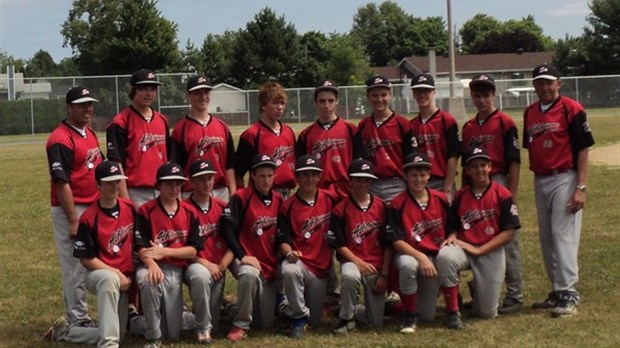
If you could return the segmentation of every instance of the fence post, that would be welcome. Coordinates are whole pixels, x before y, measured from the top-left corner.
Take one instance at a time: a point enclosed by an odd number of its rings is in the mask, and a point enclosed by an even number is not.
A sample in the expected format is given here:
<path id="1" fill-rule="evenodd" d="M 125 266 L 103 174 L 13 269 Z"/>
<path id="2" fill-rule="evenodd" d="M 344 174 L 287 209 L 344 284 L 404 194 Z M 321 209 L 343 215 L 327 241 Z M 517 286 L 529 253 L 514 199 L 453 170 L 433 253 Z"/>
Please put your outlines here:
<path id="1" fill-rule="evenodd" d="M 575 87 L 576 91 L 575 98 L 577 102 L 580 102 L 579 93 L 579 88 L 578 83 L 579 79 L 577 76 L 575 79 Z"/>
<path id="2" fill-rule="evenodd" d="M 300 94 L 300 89 L 297 89 L 297 103 L 298 119 L 298 123 L 301 123 L 301 117 Z"/>
<path id="3" fill-rule="evenodd" d="M 120 111 L 120 105 L 119 92 L 118 79 L 118 75 L 116 75 L 115 78 L 115 84 L 116 108 L 116 113 L 117 115 Z"/>
<path id="4" fill-rule="evenodd" d="M 345 107 L 346 119 L 348 120 L 350 119 L 349 110 L 348 92 L 349 91 L 347 87 L 345 87 Z"/>
<path id="5" fill-rule="evenodd" d="M 32 81 L 31 79 L 29 84 L 30 86 L 30 94 L 31 122 L 31 131 L 32 139 L 34 142 L 35 135 L 34 116 L 34 110 L 32 90 Z"/>
<path id="6" fill-rule="evenodd" d="M 247 124 L 248 126 L 251 125 L 251 120 L 250 103 L 250 92 L 248 91 L 246 91 L 246 97 L 247 111 L 248 109 L 247 116 Z"/>

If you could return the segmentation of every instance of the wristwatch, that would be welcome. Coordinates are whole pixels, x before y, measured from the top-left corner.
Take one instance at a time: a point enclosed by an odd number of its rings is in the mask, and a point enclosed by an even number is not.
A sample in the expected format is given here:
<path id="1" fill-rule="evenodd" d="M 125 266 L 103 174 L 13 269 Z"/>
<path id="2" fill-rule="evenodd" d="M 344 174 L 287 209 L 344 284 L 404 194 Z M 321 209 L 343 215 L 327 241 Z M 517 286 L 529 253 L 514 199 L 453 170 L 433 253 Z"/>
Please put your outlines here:
<path id="1" fill-rule="evenodd" d="M 586 192 L 586 185 L 577 185 L 576 188 L 577 189 L 583 192 Z"/>

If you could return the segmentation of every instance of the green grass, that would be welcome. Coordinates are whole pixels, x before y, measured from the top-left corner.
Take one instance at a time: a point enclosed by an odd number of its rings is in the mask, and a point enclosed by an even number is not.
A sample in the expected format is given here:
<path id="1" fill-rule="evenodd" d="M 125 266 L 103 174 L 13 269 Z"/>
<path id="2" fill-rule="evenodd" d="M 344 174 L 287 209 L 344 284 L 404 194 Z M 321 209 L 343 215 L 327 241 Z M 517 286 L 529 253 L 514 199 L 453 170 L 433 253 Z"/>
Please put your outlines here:
<path id="1" fill-rule="evenodd" d="M 587 199 L 580 252 L 580 289 L 582 300 L 577 317 L 562 319 L 551 319 L 548 313 L 526 309 L 514 315 L 502 316 L 495 320 L 477 320 L 464 315 L 466 329 L 458 333 L 442 328 L 443 313 L 439 307 L 436 322 L 431 325 L 422 325 L 414 335 L 406 336 L 397 333 L 397 322 L 390 318 L 380 332 L 360 331 L 344 338 L 331 336 L 329 332 L 336 323 L 336 318 L 331 318 L 300 341 L 294 341 L 278 334 L 250 331 L 250 338 L 234 346 L 255 347 L 346 347 L 475 346 L 600 347 L 614 347 L 620 344 L 618 325 L 620 321 L 620 274 L 618 270 L 620 210 L 617 203 L 619 194 L 620 168 L 608 166 L 590 166 Z M 43 142 L 48 135 L 35 135 L 35 143 L 24 144 L 32 140 L 32 135 L 0 137 L 0 228 L 2 239 L 0 250 L 0 347 L 40 347 L 77 346 L 73 345 L 47 344 L 41 340 L 41 335 L 62 311 L 60 274 L 56 257 L 49 213 L 49 183 Z M 545 297 L 549 287 L 543 268 L 536 226 L 531 174 L 527 169 L 527 155 L 524 151 L 519 202 L 523 227 L 520 238 L 523 263 L 523 278 L 526 305 Z M 611 144 L 620 141 L 620 111 L 616 109 L 589 110 L 590 121 L 597 143 L 595 147 Z M 195 347 L 188 333 L 181 342 L 169 346 L 180 347 Z M 216 346 L 233 346 L 223 339 L 224 331 L 216 335 Z M 142 339 L 130 337 L 126 346 L 139 347 L 143 343 Z M 235 284 L 229 276 L 227 288 L 233 292 Z M 235 138 L 246 127 L 234 127 Z M 95 314 L 95 302 L 92 296 L 88 300 Z M 520 126 L 520 112 L 514 112 L 514 116 Z M 292 124 L 297 132 L 306 125 Z"/>

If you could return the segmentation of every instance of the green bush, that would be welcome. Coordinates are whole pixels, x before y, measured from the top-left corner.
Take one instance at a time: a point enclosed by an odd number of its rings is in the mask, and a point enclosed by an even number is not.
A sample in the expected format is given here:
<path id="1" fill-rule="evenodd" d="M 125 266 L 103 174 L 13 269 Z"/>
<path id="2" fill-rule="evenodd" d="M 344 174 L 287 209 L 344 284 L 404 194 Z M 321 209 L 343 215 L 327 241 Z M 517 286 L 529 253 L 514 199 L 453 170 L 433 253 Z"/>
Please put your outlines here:
<path id="1" fill-rule="evenodd" d="M 42 99 L 35 99 L 31 100 L 0 101 L 0 135 L 23 134 L 28 134 L 32 132 L 32 125 L 34 121 L 34 133 L 51 132 L 66 116 L 66 109 L 64 99 L 52 99 L 48 100 Z"/>

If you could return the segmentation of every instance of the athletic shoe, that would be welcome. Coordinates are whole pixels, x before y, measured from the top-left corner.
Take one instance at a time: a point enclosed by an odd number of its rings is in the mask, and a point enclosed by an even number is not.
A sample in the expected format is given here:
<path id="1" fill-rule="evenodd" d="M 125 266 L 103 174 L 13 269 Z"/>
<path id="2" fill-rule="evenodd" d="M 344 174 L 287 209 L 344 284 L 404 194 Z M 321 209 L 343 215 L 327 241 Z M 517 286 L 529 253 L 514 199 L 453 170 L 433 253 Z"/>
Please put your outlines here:
<path id="1" fill-rule="evenodd" d="M 84 320 L 77 323 L 76 326 L 80 327 L 89 328 L 95 328 L 97 327 L 93 320 L 91 319 L 86 319 L 88 320 Z"/>
<path id="2" fill-rule="evenodd" d="M 498 311 L 499 314 L 508 314 L 513 313 L 521 309 L 523 305 L 523 302 L 514 298 L 506 297 L 499 308 Z"/>
<path id="3" fill-rule="evenodd" d="M 144 348 L 160 348 L 161 346 L 161 341 L 159 340 L 149 340 L 144 346 Z"/>
<path id="4" fill-rule="evenodd" d="M 246 337 L 247 337 L 247 332 L 248 330 L 243 329 L 233 325 L 227 336 L 227 339 L 232 342 L 236 342 L 242 340 Z"/>
<path id="5" fill-rule="evenodd" d="M 350 320 L 343 320 L 341 319 L 337 327 L 333 331 L 334 334 L 339 335 L 343 335 L 356 330 L 356 323 L 354 319 Z"/>
<path id="6" fill-rule="evenodd" d="M 385 302 L 386 304 L 390 303 L 394 303 L 402 301 L 401 300 L 399 294 L 393 291 L 392 290 L 385 298 Z"/>
<path id="7" fill-rule="evenodd" d="M 58 342 L 61 336 L 66 333 L 69 328 L 69 324 L 66 319 L 64 315 L 59 317 L 49 329 L 45 332 L 43 336 L 44 340 Z"/>
<path id="8" fill-rule="evenodd" d="M 213 343 L 213 339 L 212 338 L 209 330 L 208 330 L 197 331 L 196 336 L 197 342 L 200 344 L 207 345 Z"/>
<path id="9" fill-rule="evenodd" d="M 461 319 L 460 314 L 457 310 L 456 312 L 452 311 L 454 312 L 449 312 L 447 315 L 447 320 L 446 324 L 448 328 L 456 330 L 464 329 L 464 325 Z"/>
<path id="10" fill-rule="evenodd" d="M 413 333 L 416 331 L 417 323 L 417 317 L 414 315 L 407 315 L 405 318 L 404 322 L 401 324 L 400 329 L 400 333 L 407 334 Z"/>
<path id="11" fill-rule="evenodd" d="M 307 328 L 307 322 L 308 318 L 306 317 L 302 317 L 304 318 L 294 319 L 291 326 L 291 330 L 289 334 L 289 337 L 293 338 L 298 339 L 303 337 Z"/>
<path id="12" fill-rule="evenodd" d="M 287 298 L 285 294 L 280 293 L 276 295 L 276 315 L 279 316 L 286 316 L 287 311 L 289 307 L 289 303 Z"/>
<path id="13" fill-rule="evenodd" d="M 533 309 L 548 309 L 556 307 L 559 301 L 559 297 L 558 293 L 554 292 L 550 292 L 547 297 L 547 298 L 542 301 L 533 303 L 532 306 Z"/>
<path id="14" fill-rule="evenodd" d="M 568 293 L 563 293 L 559 295 L 559 299 L 556 305 L 551 312 L 554 317 L 568 317 L 573 315 L 577 313 L 577 309 L 578 297 L 575 295 Z"/>

